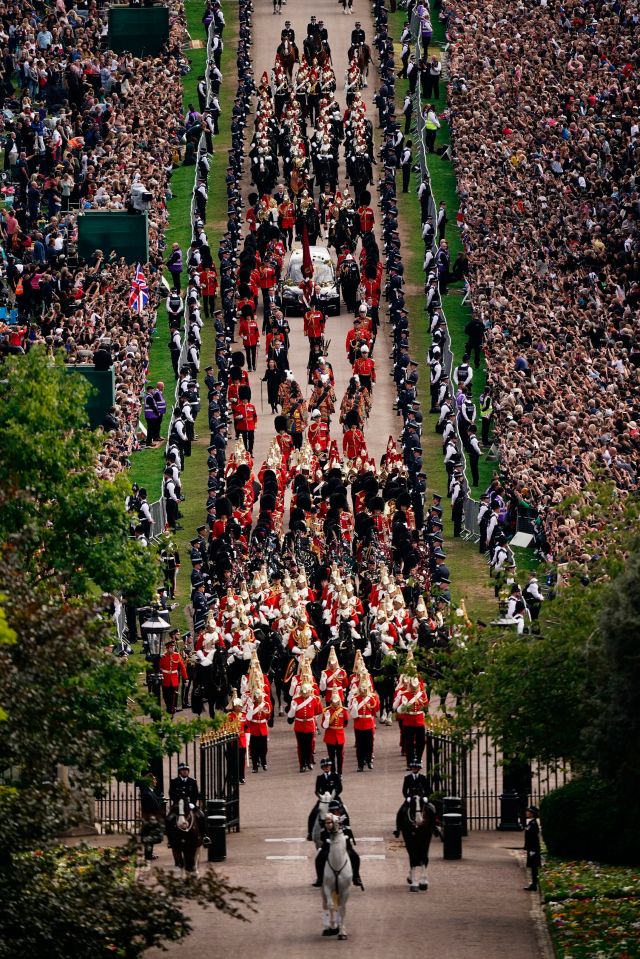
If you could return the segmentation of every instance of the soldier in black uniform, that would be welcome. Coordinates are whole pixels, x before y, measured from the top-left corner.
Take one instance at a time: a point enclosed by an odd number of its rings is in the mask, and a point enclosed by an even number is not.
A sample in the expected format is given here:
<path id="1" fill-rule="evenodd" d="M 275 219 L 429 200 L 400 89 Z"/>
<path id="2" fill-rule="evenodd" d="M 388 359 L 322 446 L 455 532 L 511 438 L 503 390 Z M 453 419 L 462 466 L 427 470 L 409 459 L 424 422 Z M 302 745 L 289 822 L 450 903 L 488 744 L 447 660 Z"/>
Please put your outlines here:
<path id="1" fill-rule="evenodd" d="M 410 772 L 404 778 L 402 789 L 403 796 L 408 803 L 414 796 L 428 798 L 431 792 L 430 783 L 426 776 L 421 772 L 422 766 L 422 762 L 418 760 L 414 760 L 409 763 Z M 404 804 L 399 809 L 396 816 L 396 827 L 394 831 L 394 836 L 399 839 L 401 828 L 401 815 Z"/>
<path id="2" fill-rule="evenodd" d="M 163 568 L 164 580 L 171 599 L 175 598 L 177 571 L 180 565 L 180 556 L 177 548 L 172 542 L 161 550 L 160 556 Z"/>
<path id="3" fill-rule="evenodd" d="M 189 765 L 183 762 L 178 765 L 178 776 L 171 780 L 169 790 L 169 799 L 171 808 L 182 799 L 195 814 L 203 839 L 203 845 L 208 846 L 210 841 L 206 834 L 206 821 L 203 813 L 198 804 L 199 796 L 199 790 L 196 780 L 189 775 L 190 771 Z"/>
<path id="4" fill-rule="evenodd" d="M 193 609 L 193 626 L 195 631 L 199 630 L 205 623 L 208 607 L 207 599 L 205 595 L 205 584 L 203 579 L 192 590 L 191 597 L 191 601 Z"/>
<path id="5" fill-rule="evenodd" d="M 322 771 L 316 778 L 315 793 L 319 800 L 324 794 L 329 793 L 333 799 L 337 799 L 340 795 L 343 789 L 341 776 L 337 773 L 332 771 L 332 761 L 327 757 L 323 757 L 320 763 Z M 308 822 L 307 841 L 311 841 L 313 828 L 318 811 L 319 802 L 316 802 L 309 815 Z"/>

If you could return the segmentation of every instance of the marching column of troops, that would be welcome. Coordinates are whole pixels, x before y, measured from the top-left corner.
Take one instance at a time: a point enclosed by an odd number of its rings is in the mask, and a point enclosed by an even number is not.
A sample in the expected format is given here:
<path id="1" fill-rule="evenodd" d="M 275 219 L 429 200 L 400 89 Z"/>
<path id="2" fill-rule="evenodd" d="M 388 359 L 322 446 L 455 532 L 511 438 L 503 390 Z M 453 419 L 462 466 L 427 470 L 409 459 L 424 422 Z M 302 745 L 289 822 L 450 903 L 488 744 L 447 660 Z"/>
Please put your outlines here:
<path id="1" fill-rule="evenodd" d="M 425 505 L 426 476 L 422 470 L 422 415 L 417 397 L 418 364 L 411 356 L 396 203 L 396 172 L 405 143 L 393 109 L 394 50 L 386 31 L 384 6 L 379 5 L 375 43 L 388 93 L 376 101 L 384 137 L 381 153 L 379 242 L 372 200 L 373 125 L 360 91 L 366 80 L 357 53 L 366 43 L 360 24 L 354 26 L 347 78 L 347 106 L 343 112 L 335 97 L 336 84 L 324 25 L 311 17 L 296 75 L 296 34 L 286 22 L 272 73 L 254 87 L 249 59 L 250 5 L 243 5 L 240 18 L 239 87 L 232 118 L 232 147 L 227 174 L 228 226 L 219 246 L 221 311 L 211 311 L 217 334 L 215 364 L 205 368 L 210 436 L 205 516 L 190 544 L 192 632 L 180 643 L 174 630 L 161 663 L 168 710 L 190 707 L 196 712 L 232 709 L 239 714 L 253 772 L 267 769 L 268 732 L 275 720 L 274 700 L 293 728 L 299 771 L 315 766 L 315 737 L 321 732 L 336 773 L 344 769 L 345 726 L 353 724 L 357 771 L 373 767 L 376 721 L 388 725 L 395 712 L 401 728 L 401 748 L 408 761 L 422 761 L 428 696 L 412 660 L 412 651 L 446 645 L 451 640 L 449 577 L 442 537 L 442 496 Z M 300 283 L 309 358 L 306 374 L 313 389 L 307 403 L 288 361 L 289 326 L 273 295 L 294 237 L 314 241 L 321 237 L 336 250 L 341 296 L 354 318 L 344 344 L 354 372 L 339 407 L 340 440 L 331 434 L 337 399 L 324 331 L 326 305 L 310 270 Z M 398 441 L 391 436 L 378 464 L 368 450 L 365 433 L 376 381 L 375 354 L 386 299 L 391 336 L 396 407 L 404 423 Z M 266 379 L 275 433 L 262 464 L 253 462 L 254 438 L 258 420 L 249 373 L 254 371 L 262 333 L 265 337 Z M 257 98 L 248 167 L 259 194 L 250 193 L 242 225 L 243 201 L 237 186 L 245 170 L 244 135 L 252 92 Z M 166 483 L 173 483 L 179 510 L 178 470 L 189 453 L 189 435 L 170 446 Z M 339 151 L 343 150 L 350 184 L 339 190 Z M 168 555 L 166 592 L 175 595 L 175 574 Z M 233 350 L 237 330 L 245 350 Z M 264 309 L 262 327 L 257 320 L 260 298 Z M 236 434 L 229 451 L 228 428 Z"/>

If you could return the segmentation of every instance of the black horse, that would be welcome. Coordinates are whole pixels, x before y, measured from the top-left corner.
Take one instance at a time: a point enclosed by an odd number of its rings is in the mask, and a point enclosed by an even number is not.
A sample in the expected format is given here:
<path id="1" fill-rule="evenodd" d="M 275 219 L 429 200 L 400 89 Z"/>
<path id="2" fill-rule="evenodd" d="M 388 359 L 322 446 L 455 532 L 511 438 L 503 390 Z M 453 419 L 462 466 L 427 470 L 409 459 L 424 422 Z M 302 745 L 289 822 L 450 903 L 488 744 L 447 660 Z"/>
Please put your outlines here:
<path id="1" fill-rule="evenodd" d="M 171 809 L 166 821 L 166 832 L 173 855 L 175 866 L 184 872 L 197 874 L 198 869 L 199 851 L 203 843 L 203 817 L 199 816 L 196 810 L 190 808 L 187 800 L 181 799 L 172 805 Z"/>
<path id="2" fill-rule="evenodd" d="M 227 652 L 222 649 L 217 649 L 214 655 L 213 663 L 207 667 L 197 666 L 192 697 L 192 711 L 199 716 L 203 711 L 205 702 L 207 702 L 210 716 L 214 716 L 216 710 L 221 711 L 226 710 L 230 688 L 228 679 L 227 662 Z"/>
<path id="3" fill-rule="evenodd" d="M 429 849 L 432 837 L 438 833 L 435 808 L 424 796 L 413 796 L 410 801 L 403 804 L 397 815 L 397 826 L 402 835 L 409 858 L 409 873 L 407 880 L 412 892 L 420 890 L 424 891 L 428 890 L 427 870 L 429 859 Z"/>

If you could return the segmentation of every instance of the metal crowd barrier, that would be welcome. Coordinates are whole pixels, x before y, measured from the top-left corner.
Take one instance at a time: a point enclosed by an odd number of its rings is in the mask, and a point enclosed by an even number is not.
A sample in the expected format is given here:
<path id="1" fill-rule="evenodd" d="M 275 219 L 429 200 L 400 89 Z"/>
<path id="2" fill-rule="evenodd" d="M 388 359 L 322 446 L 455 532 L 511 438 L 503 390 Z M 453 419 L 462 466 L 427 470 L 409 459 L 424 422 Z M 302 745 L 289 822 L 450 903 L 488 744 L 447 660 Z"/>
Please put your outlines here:
<path id="1" fill-rule="evenodd" d="M 414 113 L 419 146 L 418 160 L 422 179 L 426 183 L 429 192 L 428 201 L 428 215 L 432 217 L 434 228 L 437 222 L 437 206 L 431 185 L 431 180 L 428 168 L 424 122 L 422 111 L 421 79 L 419 72 L 415 92 Z M 465 502 L 463 528 L 463 538 L 478 540 L 480 535 L 478 517 L 480 503 L 471 496 L 467 475 L 467 465 L 464 447 L 461 441 L 456 418 L 456 433 L 458 437 L 465 478 L 464 482 Z M 444 320 L 446 333 L 442 352 L 444 369 L 451 377 L 454 369 L 454 356 L 446 313 L 440 298 L 440 312 Z M 414 10 L 411 17 L 410 28 L 415 46 L 415 62 L 419 63 L 422 56 L 420 21 Z M 432 251 L 435 255 L 437 248 L 437 229 L 435 229 Z"/>
<path id="2" fill-rule="evenodd" d="M 197 207 L 195 197 L 198 178 L 198 169 L 199 161 L 206 152 L 206 135 L 202 132 L 198 143 L 190 212 L 192 228 L 192 239 L 196 238 L 195 224 L 197 213 Z M 205 64 L 206 96 L 206 103 L 210 100 L 211 90 L 209 64 L 213 58 L 212 43 L 214 33 L 212 21 L 208 29 L 207 38 L 207 58 Z M 169 438 L 173 424 L 174 412 L 178 405 L 178 384 L 176 384 L 173 406 L 167 432 L 167 443 L 164 451 L 168 450 Z M 188 350 L 186 331 L 182 340 L 181 351 L 178 363 L 179 370 L 186 363 Z M 164 480 L 160 482 L 160 500 L 151 505 L 153 516 L 153 507 L 162 504 L 163 528 L 166 522 L 166 506 L 163 495 Z"/>

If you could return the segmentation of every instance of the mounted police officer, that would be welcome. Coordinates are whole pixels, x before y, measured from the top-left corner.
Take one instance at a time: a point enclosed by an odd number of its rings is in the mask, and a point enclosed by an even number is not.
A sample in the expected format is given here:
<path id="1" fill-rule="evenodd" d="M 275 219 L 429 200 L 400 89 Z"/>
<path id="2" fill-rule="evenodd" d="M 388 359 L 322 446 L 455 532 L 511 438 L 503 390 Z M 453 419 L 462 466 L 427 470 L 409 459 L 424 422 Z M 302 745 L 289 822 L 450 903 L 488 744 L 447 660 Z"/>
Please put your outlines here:
<path id="1" fill-rule="evenodd" d="M 342 791 L 342 780 L 340 775 L 332 770 L 332 761 L 327 757 L 323 757 L 320 763 L 322 771 L 316 778 L 315 793 L 318 800 L 324 795 L 329 793 L 332 799 L 337 799 L 340 795 Z M 311 841 L 313 828 L 320 804 L 316 802 L 309 815 L 308 824 L 307 841 Z"/>
<path id="2" fill-rule="evenodd" d="M 171 780 L 169 790 L 169 798 L 172 809 L 182 799 L 193 812 L 197 820 L 202 837 L 204 846 L 210 845 L 210 841 L 206 833 L 206 821 L 203 813 L 198 804 L 199 798 L 199 792 L 197 781 L 190 776 L 190 766 L 183 762 L 178 765 L 178 776 Z"/>
<path id="3" fill-rule="evenodd" d="M 347 852 L 351 862 L 353 877 L 353 884 L 359 886 L 364 892 L 364 887 L 360 874 L 360 857 L 355 848 L 355 838 L 349 824 L 348 816 L 344 815 L 344 807 L 339 799 L 334 799 L 329 805 L 329 813 L 340 819 L 343 832 L 347 840 Z M 312 884 L 316 887 L 321 887 L 323 879 L 325 865 L 329 855 L 329 833 L 324 827 L 320 834 L 321 845 L 317 853 L 315 862 L 316 870 L 316 881 Z"/>
<path id="4" fill-rule="evenodd" d="M 410 771 L 404 778 L 402 788 L 402 792 L 406 803 L 410 802 L 413 797 L 422 797 L 427 799 L 431 791 L 429 781 L 425 775 L 421 772 L 422 764 L 421 760 L 413 759 L 409 764 Z M 400 806 L 396 816 L 396 827 L 394 831 L 394 836 L 399 839 L 401 828 L 401 814 L 404 806 Z"/>

